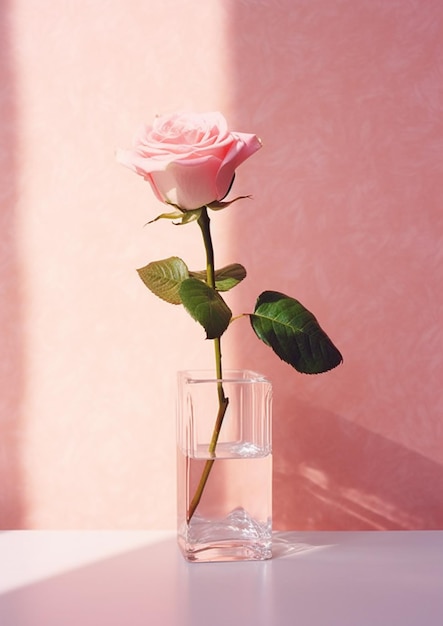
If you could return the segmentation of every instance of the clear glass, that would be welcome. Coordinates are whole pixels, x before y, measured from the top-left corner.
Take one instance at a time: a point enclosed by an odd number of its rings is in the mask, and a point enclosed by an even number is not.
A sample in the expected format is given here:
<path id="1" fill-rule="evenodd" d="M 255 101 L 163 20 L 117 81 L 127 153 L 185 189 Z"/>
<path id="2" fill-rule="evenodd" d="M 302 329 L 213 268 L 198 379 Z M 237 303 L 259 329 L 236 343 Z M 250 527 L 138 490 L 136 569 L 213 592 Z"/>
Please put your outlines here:
<path id="1" fill-rule="evenodd" d="M 177 428 L 178 543 L 186 560 L 199 562 L 216 561 L 261 560 L 271 558 L 272 526 L 272 447 L 271 443 L 272 411 L 272 385 L 264 376 L 248 370 L 225 371 L 222 380 L 217 380 L 210 372 L 200 371 L 178 372 Z M 213 435 L 219 409 L 219 396 L 221 389 L 229 401 L 214 450 Z M 197 494 L 200 489 L 201 497 L 194 509 Z"/>

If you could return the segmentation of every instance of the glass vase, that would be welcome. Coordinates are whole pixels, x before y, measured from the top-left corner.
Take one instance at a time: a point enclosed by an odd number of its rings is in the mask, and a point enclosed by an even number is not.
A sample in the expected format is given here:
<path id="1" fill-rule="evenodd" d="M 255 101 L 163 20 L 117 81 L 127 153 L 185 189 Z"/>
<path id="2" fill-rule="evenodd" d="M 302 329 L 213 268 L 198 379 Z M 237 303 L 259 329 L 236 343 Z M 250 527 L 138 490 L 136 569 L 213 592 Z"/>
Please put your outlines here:
<path id="1" fill-rule="evenodd" d="M 183 371 L 178 374 L 177 431 L 178 542 L 185 559 L 195 562 L 259 560 L 271 559 L 272 524 L 272 385 L 263 375 L 247 370 L 226 370 L 221 380 L 207 371 Z M 222 424 L 217 431 L 216 423 Z"/>

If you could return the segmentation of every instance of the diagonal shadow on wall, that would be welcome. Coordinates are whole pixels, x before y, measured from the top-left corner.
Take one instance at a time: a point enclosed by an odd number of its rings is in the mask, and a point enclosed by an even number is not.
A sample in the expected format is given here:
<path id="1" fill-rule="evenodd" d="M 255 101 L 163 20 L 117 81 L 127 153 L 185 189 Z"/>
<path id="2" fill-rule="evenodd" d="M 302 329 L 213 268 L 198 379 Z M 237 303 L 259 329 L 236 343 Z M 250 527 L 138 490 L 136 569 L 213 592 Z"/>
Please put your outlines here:
<path id="1" fill-rule="evenodd" d="M 286 416 L 274 430 L 275 458 L 274 480 L 275 526 L 280 529 L 313 529 L 332 528 L 339 530 L 441 529 L 443 514 L 443 466 L 382 436 L 374 433 L 340 416 L 318 408 L 296 402 L 292 410 L 280 410 L 280 417 Z"/>
<path id="2" fill-rule="evenodd" d="M 23 521 L 23 507 L 21 493 L 20 448 L 20 413 L 23 384 L 22 358 L 23 354 L 21 328 L 22 312 L 20 298 L 20 278 L 18 254 L 16 239 L 16 227 L 15 204 L 17 199 L 16 180 L 16 164 L 17 160 L 16 133 L 17 127 L 16 114 L 13 54 L 10 24 L 11 10 L 7 0 L 2 0 L 0 7 L 0 202 L 0 344 L 1 348 L 0 369 L 0 529 L 21 528 Z"/>
<path id="3" fill-rule="evenodd" d="M 440 385 L 431 385 L 442 359 L 434 341 L 410 340 L 411 329 L 428 327 L 437 335 L 438 298 L 434 297 L 431 264 L 438 255 L 422 256 L 425 247 L 437 250 L 437 212 L 425 209 L 438 204 L 436 150 L 432 134 L 442 127 L 434 112 L 441 109 L 438 21 L 443 18 L 440 6 L 433 3 L 313 2 L 304 0 L 230 1 L 230 47 L 232 112 L 229 121 L 234 129 L 259 134 L 265 147 L 238 171 L 236 194 L 253 194 L 253 201 L 238 203 L 232 213 L 232 260 L 246 265 L 249 278 L 235 291 L 243 310 L 251 310 L 257 294 L 266 289 L 279 290 L 299 298 L 317 317 L 344 354 L 345 362 L 336 379 L 345 391 L 357 389 L 353 407 L 340 400 L 340 390 L 324 380 L 332 412 L 324 410 L 325 399 L 316 403 L 316 391 L 279 367 L 274 357 L 255 347 L 255 338 L 239 331 L 235 340 L 237 366 L 257 368 L 277 383 L 274 408 L 274 518 L 276 529 L 344 529 L 443 528 L 443 466 L 437 462 L 435 436 L 441 434 L 437 393 Z M 376 410 L 381 421 L 386 400 L 391 403 L 388 426 L 397 443 L 374 432 L 383 428 L 368 412 Z M 393 185 L 398 173 L 390 154 L 402 160 L 398 145 L 405 149 L 404 172 Z M 403 193 L 411 179 L 419 181 L 414 201 Z M 418 367 L 409 369 L 403 378 L 392 376 L 410 358 Z M 420 303 L 418 275 L 428 286 L 427 303 Z M 362 385 L 352 363 L 353 359 L 374 387 Z M 428 458 L 414 451 L 413 433 L 421 430 L 423 437 L 415 449 L 429 452 Z M 366 412 L 362 420 L 373 432 L 356 423 L 363 408 Z M 417 160 L 417 151 L 430 161 L 428 167 Z M 426 85 L 424 97 L 408 97 Z M 415 115 L 402 119 L 406 105 Z M 376 320 L 380 335 L 366 323 Z M 386 246 L 377 244 L 393 230 Z M 419 405 L 429 406 L 420 419 Z M 368 339 L 366 350 L 361 348 L 365 332 Z M 409 424 L 400 417 L 408 410 Z M 291 384 L 302 392 L 290 391 Z"/>

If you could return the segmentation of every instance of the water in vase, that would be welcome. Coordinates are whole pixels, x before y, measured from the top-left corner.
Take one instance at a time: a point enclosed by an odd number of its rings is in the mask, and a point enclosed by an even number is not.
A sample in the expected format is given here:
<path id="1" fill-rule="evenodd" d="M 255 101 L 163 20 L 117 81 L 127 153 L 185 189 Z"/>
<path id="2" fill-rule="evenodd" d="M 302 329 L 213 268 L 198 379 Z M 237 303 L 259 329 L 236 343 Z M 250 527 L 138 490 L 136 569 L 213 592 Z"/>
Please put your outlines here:
<path id="1" fill-rule="evenodd" d="M 210 561 L 263 560 L 271 557 L 272 507 L 272 455 L 269 451 L 247 442 L 237 443 L 230 442 L 218 444 L 215 457 L 212 461 L 208 479 L 197 507 L 188 521 L 191 504 L 208 461 L 205 451 L 207 446 L 197 449 L 194 456 L 185 455 L 179 447 L 178 456 L 179 499 L 178 504 L 178 538 L 180 546 L 186 558 L 191 561 Z"/>

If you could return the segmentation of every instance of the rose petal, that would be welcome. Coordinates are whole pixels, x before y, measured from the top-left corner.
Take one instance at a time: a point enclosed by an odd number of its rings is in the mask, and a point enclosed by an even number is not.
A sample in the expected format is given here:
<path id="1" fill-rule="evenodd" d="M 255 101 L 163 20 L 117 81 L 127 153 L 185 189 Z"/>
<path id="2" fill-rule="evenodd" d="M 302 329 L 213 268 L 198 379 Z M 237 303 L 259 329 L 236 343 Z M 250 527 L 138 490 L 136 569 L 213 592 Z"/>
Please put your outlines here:
<path id="1" fill-rule="evenodd" d="M 222 199 L 228 191 L 232 181 L 236 168 L 250 156 L 261 148 L 262 144 L 256 135 L 241 133 L 231 133 L 239 141 L 232 143 L 230 148 L 217 175 L 216 184 L 218 199 Z"/>
<path id="2" fill-rule="evenodd" d="M 215 182 L 220 164 L 220 160 L 213 157 L 207 157 L 183 162 L 177 161 L 170 164 L 165 172 L 159 172 L 152 175 L 158 188 L 168 201 L 184 209 L 188 210 L 200 208 L 217 199 L 217 190 L 215 186 Z"/>
<path id="3" fill-rule="evenodd" d="M 135 138 L 132 150 L 119 150 L 116 155 L 118 161 L 140 175 L 150 183 L 157 198 L 164 202 L 169 202 L 188 210 L 193 210 L 224 198 L 228 193 L 237 167 L 262 146 L 256 135 L 229 132 L 226 120 L 220 112 L 213 112 L 203 114 L 179 113 L 157 117 L 151 127 L 146 125 L 141 128 Z"/>

